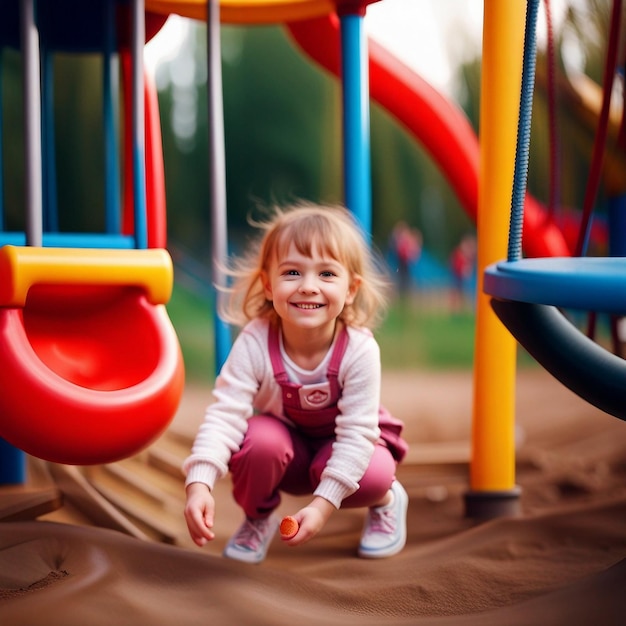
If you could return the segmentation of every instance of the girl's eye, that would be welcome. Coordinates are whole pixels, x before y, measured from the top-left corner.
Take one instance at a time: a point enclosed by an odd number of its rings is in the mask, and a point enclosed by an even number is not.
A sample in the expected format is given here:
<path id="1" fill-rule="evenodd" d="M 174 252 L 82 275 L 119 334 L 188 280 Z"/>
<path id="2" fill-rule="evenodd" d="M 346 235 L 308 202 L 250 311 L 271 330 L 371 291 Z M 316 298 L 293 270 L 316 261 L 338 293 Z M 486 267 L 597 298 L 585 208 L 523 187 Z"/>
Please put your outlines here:
<path id="1" fill-rule="evenodd" d="M 333 272 L 329 270 L 325 271 L 322 271 L 320 275 L 324 278 L 331 278 L 335 277 L 335 276 L 334 272 Z"/>
<path id="2" fill-rule="evenodd" d="M 283 275 L 288 276 L 298 276 L 299 274 L 298 270 L 292 269 L 284 272 Z"/>

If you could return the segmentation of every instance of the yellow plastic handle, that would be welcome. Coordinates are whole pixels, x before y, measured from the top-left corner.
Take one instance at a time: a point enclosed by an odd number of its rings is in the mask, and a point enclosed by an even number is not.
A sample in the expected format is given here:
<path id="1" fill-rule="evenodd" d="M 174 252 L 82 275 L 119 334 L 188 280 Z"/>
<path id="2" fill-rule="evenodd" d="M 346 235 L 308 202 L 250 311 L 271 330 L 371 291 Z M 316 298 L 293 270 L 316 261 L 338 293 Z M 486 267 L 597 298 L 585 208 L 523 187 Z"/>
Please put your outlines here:
<path id="1" fill-rule="evenodd" d="M 55 248 L 43 247 L 20 247 L 7 245 L 0 248 L 0 306 L 24 307 L 29 288 L 36 284 L 57 285 L 107 285 L 136 286 L 145 290 L 148 301 L 154 304 L 165 304 L 170 300 L 173 286 L 173 268 L 170 254 L 165 249 L 131 250 Z"/>

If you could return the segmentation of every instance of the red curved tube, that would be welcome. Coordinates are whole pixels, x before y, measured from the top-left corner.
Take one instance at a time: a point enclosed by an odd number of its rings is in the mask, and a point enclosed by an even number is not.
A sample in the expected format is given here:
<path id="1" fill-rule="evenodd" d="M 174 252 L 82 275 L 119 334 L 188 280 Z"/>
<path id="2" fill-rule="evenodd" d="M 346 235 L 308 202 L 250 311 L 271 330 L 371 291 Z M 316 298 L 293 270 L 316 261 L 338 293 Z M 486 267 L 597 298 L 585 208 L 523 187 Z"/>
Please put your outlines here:
<path id="1" fill-rule="evenodd" d="M 183 391 L 184 369 L 178 341 L 164 306 L 149 304 L 139 289 L 48 288 L 34 287 L 25 308 L 0 308 L 0 363 L 3 374 L 0 380 L 0 435 L 13 445 L 36 457 L 63 464 L 86 465 L 112 462 L 135 454 L 162 434 L 175 414 Z"/>

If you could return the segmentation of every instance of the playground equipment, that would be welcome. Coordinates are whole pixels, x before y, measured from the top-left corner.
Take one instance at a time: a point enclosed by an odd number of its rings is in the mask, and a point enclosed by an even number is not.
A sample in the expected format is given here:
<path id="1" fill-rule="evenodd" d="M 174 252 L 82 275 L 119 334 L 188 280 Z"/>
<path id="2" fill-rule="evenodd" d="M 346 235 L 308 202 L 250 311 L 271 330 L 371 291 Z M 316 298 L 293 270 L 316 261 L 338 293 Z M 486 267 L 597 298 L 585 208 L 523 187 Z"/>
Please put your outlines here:
<path id="1" fill-rule="evenodd" d="M 528 9 L 520 118 L 507 261 L 493 264 L 486 269 L 484 291 L 493 297 L 492 305 L 496 313 L 530 354 L 559 380 L 580 396 L 604 411 L 621 419 L 626 419 L 626 362 L 603 348 L 581 333 L 558 309 L 574 309 L 623 315 L 626 311 L 626 302 L 624 298 L 626 259 L 617 257 L 523 259 L 520 246 L 523 208 L 520 198 L 525 188 L 535 67 L 535 26 L 539 0 L 529 0 Z M 581 255 L 584 251 L 600 174 L 601 156 L 604 147 L 613 77 L 615 73 L 622 1 L 615 1 L 613 7 L 605 73 L 604 100 L 596 140 L 576 254 Z"/>
<path id="2" fill-rule="evenodd" d="M 78 250 L 74 249 L 6 246 L 0 250 L 0 358 L 4 372 L 0 405 L 0 431 L 3 437 L 22 450 L 41 458 L 60 463 L 85 465 L 109 462 L 130 456 L 149 444 L 165 430 L 177 408 L 183 380 L 178 342 L 163 305 L 169 300 L 173 279 L 171 260 L 164 250 Z"/>
<path id="3" fill-rule="evenodd" d="M 156 95 L 149 81 L 144 82 L 142 56 L 147 24 L 142 3 L 132 1 L 129 12 L 112 0 L 84 4 L 25 0 L 2 3 L 2 46 L 20 46 L 23 62 L 26 159 L 26 232 L 5 231 L 3 206 L 0 200 L 0 396 L 0 437 L 4 438 L 2 455 L 14 457 L 12 468 L 2 463 L 2 482 L 23 482 L 23 451 L 47 460 L 82 465 L 110 462 L 134 454 L 160 436 L 173 417 L 182 394 L 185 373 L 176 335 L 164 308 L 173 287 L 172 263 L 165 246 L 165 212 L 163 170 Z M 98 52 L 103 58 L 103 121 L 106 151 L 106 233 L 59 233 L 54 185 L 55 176 L 52 98 L 53 81 L 51 57 L 55 51 Z M 116 77 L 120 64 L 126 96 L 124 205 L 120 207 L 120 125 L 115 116 L 119 94 Z M 164 18 L 149 16 L 149 37 L 162 25 Z M 132 25 L 130 37 L 115 29 L 117 21 Z M 69 29 L 66 15 L 71 8 L 73 16 Z"/>

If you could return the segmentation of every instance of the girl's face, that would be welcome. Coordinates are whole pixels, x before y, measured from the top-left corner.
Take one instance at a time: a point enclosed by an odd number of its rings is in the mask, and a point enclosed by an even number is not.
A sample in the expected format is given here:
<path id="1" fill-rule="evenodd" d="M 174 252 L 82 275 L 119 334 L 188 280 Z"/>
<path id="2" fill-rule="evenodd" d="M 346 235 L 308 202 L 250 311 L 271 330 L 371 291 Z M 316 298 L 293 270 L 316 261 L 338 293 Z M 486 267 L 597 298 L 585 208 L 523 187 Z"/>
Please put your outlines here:
<path id="1" fill-rule="evenodd" d="M 312 257 L 305 256 L 297 250 L 296 246 L 292 243 L 283 257 L 273 259 L 268 272 L 263 277 L 266 298 L 273 301 L 273 305 L 284 326 L 305 330 L 321 329 L 325 327 L 333 333 L 336 320 L 346 305 L 353 303 L 360 281 L 357 277 L 352 277 L 346 267 L 334 259 L 320 252 L 319 247 L 314 247 Z"/>

